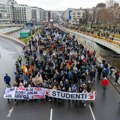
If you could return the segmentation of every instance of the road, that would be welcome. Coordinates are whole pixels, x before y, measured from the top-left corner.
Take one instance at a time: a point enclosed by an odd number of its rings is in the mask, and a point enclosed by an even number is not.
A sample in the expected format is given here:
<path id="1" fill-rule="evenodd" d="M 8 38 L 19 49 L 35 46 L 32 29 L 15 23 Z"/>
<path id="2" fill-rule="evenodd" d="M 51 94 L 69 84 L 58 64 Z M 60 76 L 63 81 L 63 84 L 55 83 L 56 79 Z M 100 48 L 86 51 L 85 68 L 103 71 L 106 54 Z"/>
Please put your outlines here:
<path id="1" fill-rule="evenodd" d="M 102 89 L 100 85 L 100 82 L 98 81 L 95 82 L 95 86 L 97 93 L 96 100 L 94 101 L 94 105 L 93 107 L 89 106 L 89 103 L 85 108 L 83 105 L 74 103 L 71 101 L 70 105 L 68 101 L 64 101 L 63 103 L 48 102 L 39 100 L 37 101 L 27 101 L 23 102 L 19 101 L 16 105 L 13 100 L 10 104 L 7 104 L 7 101 L 3 99 L 3 95 L 5 87 L 3 80 L 4 73 L 8 73 L 11 77 L 13 81 L 14 80 L 15 62 L 18 56 L 22 49 L 21 47 L 2 38 L 0 38 L 0 51 L 1 55 L 0 62 L 1 63 L 0 76 L 0 120 L 26 120 L 32 120 L 36 119 L 41 120 L 120 120 L 120 107 L 118 103 L 120 99 L 120 96 L 111 84 L 108 87 L 107 92 L 104 96 L 102 93 Z"/>
<path id="2" fill-rule="evenodd" d="M 5 85 L 3 81 L 3 78 L 6 72 L 7 73 L 11 76 L 12 81 L 13 79 L 14 81 L 15 64 L 16 59 L 17 59 L 19 54 L 21 54 L 22 47 L 17 45 L 14 43 L 12 43 L 12 42 L 0 37 L 0 120 L 5 120 L 6 114 L 7 114 L 10 107 L 10 105 L 9 107 L 6 103 L 6 100 L 3 99 L 3 94 L 5 89 Z"/>

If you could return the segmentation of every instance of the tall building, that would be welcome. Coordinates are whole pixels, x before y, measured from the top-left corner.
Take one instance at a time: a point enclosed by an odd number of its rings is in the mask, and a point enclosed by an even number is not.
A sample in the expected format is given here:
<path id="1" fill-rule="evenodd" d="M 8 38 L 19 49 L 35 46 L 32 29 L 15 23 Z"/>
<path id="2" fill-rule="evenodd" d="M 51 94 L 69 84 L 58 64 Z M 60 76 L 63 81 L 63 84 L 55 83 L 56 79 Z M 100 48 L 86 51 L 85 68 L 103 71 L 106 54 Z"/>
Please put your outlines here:
<path id="1" fill-rule="evenodd" d="M 49 12 L 46 10 L 44 10 L 44 22 L 48 22 L 49 20 Z"/>
<path id="2" fill-rule="evenodd" d="M 64 21 L 71 22 L 71 13 L 73 9 L 72 8 L 68 8 L 65 12 L 64 10 L 62 17 Z"/>
<path id="3" fill-rule="evenodd" d="M 34 7 L 30 8 L 32 9 L 32 20 L 34 24 L 39 24 L 40 22 L 40 11 L 38 7 Z"/>
<path id="4" fill-rule="evenodd" d="M 39 8 L 40 19 L 40 23 L 42 23 L 44 20 L 44 10 L 41 8 Z"/>
<path id="5" fill-rule="evenodd" d="M 23 23 L 21 24 L 28 22 L 29 20 L 30 22 L 32 18 L 31 7 L 28 6 L 23 4 L 14 4 L 13 13 L 14 19 L 13 17 L 13 22 L 18 23 Z"/>
<path id="6" fill-rule="evenodd" d="M 10 3 L 14 1 L 12 0 L 0 0 L 0 23 L 12 23 L 13 19 L 13 14 L 12 7 L 12 3 Z"/>
<path id="7" fill-rule="evenodd" d="M 22 4 L 16 4 L 18 3 L 14 0 L 0 0 L 0 23 L 16 23 L 23 24 L 27 22 L 31 22 L 31 21 L 35 24 L 39 24 L 45 21 L 46 22 L 50 21 L 47 19 L 49 19 L 48 15 L 48 11 L 41 8 L 36 7 L 32 7 Z M 50 17 L 51 19 L 53 16 L 51 11 L 50 14 L 51 12 Z"/>
<path id="8" fill-rule="evenodd" d="M 9 4 L 13 2 L 17 2 L 13 0 L 0 0 L 0 3 L 3 4 Z"/>
<path id="9" fill-rule="evenodd" d="M 48 11 L 48 21 L 53 21 L 54 17 L 54 12 L 52 11 Z"/>

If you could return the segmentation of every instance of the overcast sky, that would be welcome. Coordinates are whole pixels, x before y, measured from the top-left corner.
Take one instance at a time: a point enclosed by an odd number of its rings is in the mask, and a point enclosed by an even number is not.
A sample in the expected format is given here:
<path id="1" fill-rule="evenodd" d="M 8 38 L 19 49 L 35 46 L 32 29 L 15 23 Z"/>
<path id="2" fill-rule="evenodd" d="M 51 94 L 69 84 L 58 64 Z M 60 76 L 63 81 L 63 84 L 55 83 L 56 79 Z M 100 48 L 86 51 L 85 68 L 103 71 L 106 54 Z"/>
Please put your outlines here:
<path id="1" fill-rule="evenodd" d="M 81 8 L 79 7 L 86 8 L 90 8 L 95 6 L 99 3 L 101 2 L 105 2 L 107 0 L 15 0 L 20 4 L 26 4 L 32 6 L 36 6 L 42 8 L 46 10 L 66 10 L 68 8 Z"/>

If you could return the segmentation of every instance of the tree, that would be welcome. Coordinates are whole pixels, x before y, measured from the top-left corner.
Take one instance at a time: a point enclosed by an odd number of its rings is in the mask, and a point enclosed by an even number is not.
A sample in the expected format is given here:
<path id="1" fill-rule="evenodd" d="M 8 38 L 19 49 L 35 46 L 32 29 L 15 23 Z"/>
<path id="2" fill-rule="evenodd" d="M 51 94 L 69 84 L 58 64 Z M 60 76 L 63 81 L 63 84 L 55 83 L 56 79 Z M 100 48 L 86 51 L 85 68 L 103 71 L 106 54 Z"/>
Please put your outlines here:
<path id="1" fill-rule="evenodd" d="M 79 25 L 85 25 L 85 27 L 88 23 L 89 13 L 90 12 L 86 9 L 83 15 L 79 20 Z"/>

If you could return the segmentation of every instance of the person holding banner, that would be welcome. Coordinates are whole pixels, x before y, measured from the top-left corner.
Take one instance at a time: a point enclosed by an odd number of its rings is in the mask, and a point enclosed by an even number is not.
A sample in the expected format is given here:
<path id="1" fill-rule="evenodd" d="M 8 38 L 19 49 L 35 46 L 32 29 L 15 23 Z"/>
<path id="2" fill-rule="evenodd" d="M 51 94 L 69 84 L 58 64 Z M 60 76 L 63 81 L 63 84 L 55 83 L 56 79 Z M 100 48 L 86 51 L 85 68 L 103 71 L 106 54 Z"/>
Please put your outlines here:
<path id="1" fill-rule="evenodd" d="M 78 91 L 80 93 L 87 92 L 86 88 L 86 84 L 81 84 Z M 86 105 L 86 101 L 82 100 L 82 102 L 84 105 L 85 107 Z"/>
<path id="2" fill-rule="evenodd" d="M 8 88 L 8 89 L 12 87 L 8 85 L 7 84 L 6 89 Z M 10 103 L 10 99 L 8 97 L 7 102 L 8 100 L 8 105 Z"/>

